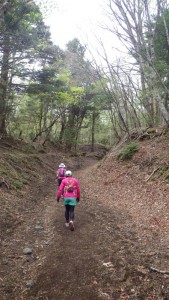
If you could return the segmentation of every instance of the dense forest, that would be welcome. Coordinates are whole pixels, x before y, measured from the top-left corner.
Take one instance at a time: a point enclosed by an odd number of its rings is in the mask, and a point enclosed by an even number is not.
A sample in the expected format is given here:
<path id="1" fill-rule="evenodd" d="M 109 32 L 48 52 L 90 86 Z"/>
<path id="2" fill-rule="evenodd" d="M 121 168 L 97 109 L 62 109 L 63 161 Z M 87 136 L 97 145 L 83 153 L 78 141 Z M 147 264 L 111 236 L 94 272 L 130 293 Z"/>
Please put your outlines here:
<path id="1" fill-rule="evenodd" d="M 106 145 L 112 145 L 126 135 L 130 136 L 132 131 L 142 128 L 162 125 L 169 126 L 169 102 L 168 98 L 169 90 L 169 16 L 168 1 L 164 0 L 151 1 L 139 0 L 107 0 L 104 7 L 107 12 L 107 25 L 104 24 L 103 29 L 108 31 L 119 39 L 127 51 L 128 55 L 131 59 L 126 60 L 110 61 L 104 43 L 100 42 L 102 50 L 101 57 L 105 64 L 98 64 L 93 54 L 93 59 L 89 59 L 86 55 L 88 44 L 84 45 L 76 38 L 67 43 L 66 50 L 62 50 L 52 42 L 50 30 L 45 24 L 43 17 L 43 10 L 35 1 L 23 0 L 2 0 L 0 6 L 0 138 L 9 135 L 27 141 L 37 141 L 43 145 L 49 140 L 57 144 L 63 145 L 67 149 L 76 149 L 76 145 L 88 143 L 93 147 L 95 142 Z M 41 5 L 51 5 L 44 0 Z M 114 42 L 112 37 L 110 44 Z"/>

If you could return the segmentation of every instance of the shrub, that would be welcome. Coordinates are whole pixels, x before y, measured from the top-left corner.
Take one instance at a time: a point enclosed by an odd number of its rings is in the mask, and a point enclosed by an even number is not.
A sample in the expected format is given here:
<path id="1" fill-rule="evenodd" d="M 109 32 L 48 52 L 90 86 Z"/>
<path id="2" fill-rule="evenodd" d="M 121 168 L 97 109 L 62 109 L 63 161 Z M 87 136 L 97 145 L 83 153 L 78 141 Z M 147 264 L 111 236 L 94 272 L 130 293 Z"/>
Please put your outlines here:
<path id="1" fill-rule="evenodd" d="M 133 154 L 139 150 L 139 148 L 137 144 L 135 143 L 129 143 L 131 144 L 127 144 L 124 148 L 123 150 L 118 153 L 117 157 L 123 160 L 126 160 L 132 158 Z"/>
<path id="2" fill-rule="evenodd" d="M 20 191 L 23 187 L 22 181 L 21 183 L 19 180 L 15 180 L 13 183 L 13 184 L 17 190 L 18 188 Z"/>

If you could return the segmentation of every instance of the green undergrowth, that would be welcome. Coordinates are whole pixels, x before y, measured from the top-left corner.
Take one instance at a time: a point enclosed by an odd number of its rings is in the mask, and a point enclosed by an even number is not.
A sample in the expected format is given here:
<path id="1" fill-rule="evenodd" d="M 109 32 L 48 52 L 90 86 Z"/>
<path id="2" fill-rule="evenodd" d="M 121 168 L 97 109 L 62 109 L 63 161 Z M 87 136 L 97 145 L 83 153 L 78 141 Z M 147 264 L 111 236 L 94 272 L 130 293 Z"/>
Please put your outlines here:
<path id="1" fill-rule="evenodd" d="M 117 157 L 122 160 L 127 160 L 132 158 L 133 154 L 139 150 L 139 148 L 138 144 L 133 142 L 134 143 L 132 143 L 125 145 L 123 149 L 118 153 Z"/>
<path id="2" fill-rule="evenodd" d="M 13 153 L 7 152 L 1 154 L 0 161 L 0 175 L 8 185 L 10 188 L 22 190 L 27 185 L 31 184 L 31 181 L 36 179 L 37 181 L 41 181 L 43 178 L 43 161 L 35 154 L 28 154 L 16 152 Z"/>
<path id="3" fill-rule="evenodd" d="M 169 161 L 167 164 L 158 168 L 157 167 L 157 172 L 155 172 L 155 174 L 154 179 L 158 178 L 162 178 L 164 180 L 168 183 L 169 181 Z"/>

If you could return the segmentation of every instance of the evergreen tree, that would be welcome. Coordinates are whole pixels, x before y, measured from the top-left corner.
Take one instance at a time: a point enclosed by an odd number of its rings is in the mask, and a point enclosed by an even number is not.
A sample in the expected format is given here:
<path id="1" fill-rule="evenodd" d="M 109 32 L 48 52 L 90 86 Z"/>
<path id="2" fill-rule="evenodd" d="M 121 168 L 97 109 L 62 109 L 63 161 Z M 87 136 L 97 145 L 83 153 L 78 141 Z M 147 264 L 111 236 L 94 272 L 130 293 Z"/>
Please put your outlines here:
<path id="1" fill-rule="evenodd" d="M 14 94 L 23 93 L 33 73 L 33 69 L 39 58 L 39 64 L 42 63 L 42 58 L 39 54 L 41 49 L 50 41 L 50 34 L 48 29 L 43 22 L 41 13 L 37 5 L 35 5 L 33 1 L 14 0 L 11 5 L 8 5 L 8 8 L 1 22 L 0 33 L 0 56 L 1 60 L 0 67 L 0 134 L 6 134 L 6 123 L 11 113 L 13 104 Z"/>

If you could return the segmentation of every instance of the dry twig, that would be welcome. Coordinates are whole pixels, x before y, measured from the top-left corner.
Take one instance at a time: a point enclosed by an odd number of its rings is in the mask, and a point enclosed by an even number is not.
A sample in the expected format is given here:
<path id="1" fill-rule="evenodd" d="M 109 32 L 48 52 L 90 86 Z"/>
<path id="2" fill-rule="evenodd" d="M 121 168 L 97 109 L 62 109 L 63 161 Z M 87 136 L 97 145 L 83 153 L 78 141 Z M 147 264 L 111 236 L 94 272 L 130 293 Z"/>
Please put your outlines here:
<path id="1" fill-rule="evenodd" d="M 156 172 L 160 167 L 157 167 L 150 175 L 145 181 L 147 182 Z"/>

